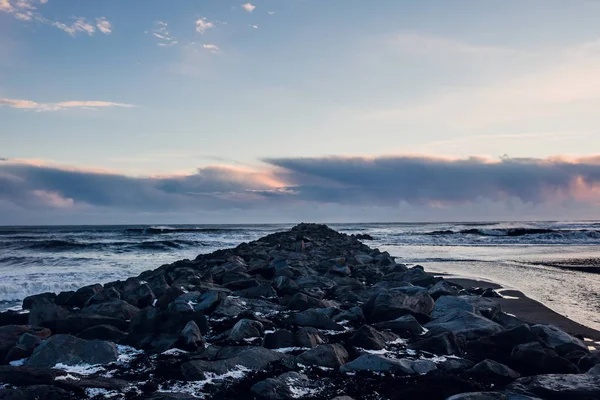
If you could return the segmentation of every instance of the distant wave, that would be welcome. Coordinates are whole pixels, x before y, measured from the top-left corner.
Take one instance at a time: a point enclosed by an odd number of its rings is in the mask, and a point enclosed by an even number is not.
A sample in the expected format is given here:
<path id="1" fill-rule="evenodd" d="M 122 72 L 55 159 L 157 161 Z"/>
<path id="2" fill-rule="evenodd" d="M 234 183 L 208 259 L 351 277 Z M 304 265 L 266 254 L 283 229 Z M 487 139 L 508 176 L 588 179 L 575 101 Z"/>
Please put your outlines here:
<path id="1" fill-rule="evenodd" d="M 562 230 L 539 228 L 509 228 L 505 229 L 469 229 L 457 231 L 447 230 L 434 231 L 425 233 L 425 235 L 435 236 L 454 235 L 470 235 L 498 237 L 516 237 L 532 235 L 559 238 L 579 238 L 586 237 L 592 239 L 600 239 L 600 231 L 596 230 Z"/>
<path id="2" fill-rule="evenodd" d="M 73 240 L 54 240 L 46 240 L 31 242 L 26 242 L 21 245 L 21 248 L 31 250 L 56 252 L 65 251 L 85 251 L 83 250 L 94 251 L 107 249 L 122 250 L 160 250 L 181 249 L 186 247 L 201 246 L 207 246 L 208 244 L 202 241 L 180 240 L 166 240 L 130 242 L 81 242 Z"/>
<path id="3" fill-rule="evenodd" d="M 237 229 L 217 228 L 184 228 L 162 227 L 148 227 L 146 228 L 128 228 L 124 231 L 127 233 L 134 234 L 146 234 L 150 235 L 157 234 L 188 233 L 216 233 L 231 232 Z"/>

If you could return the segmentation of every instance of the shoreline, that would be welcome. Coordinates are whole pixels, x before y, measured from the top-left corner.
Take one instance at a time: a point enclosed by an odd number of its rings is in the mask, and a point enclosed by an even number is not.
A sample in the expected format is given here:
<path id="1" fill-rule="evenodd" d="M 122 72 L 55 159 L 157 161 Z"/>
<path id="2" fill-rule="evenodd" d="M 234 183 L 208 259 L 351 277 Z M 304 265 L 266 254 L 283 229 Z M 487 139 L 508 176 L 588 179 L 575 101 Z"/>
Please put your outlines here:
<path id="1" fill-rule="evenodd" d="M 472 288 L 476 287 L 493 289 L 503 296 L 503 298 L 490 298 L 502 307 L 503 311 L 513 315 L 527 323 L 534 324 L 546 324 L 553 325 L 566 332 L 576 336 L 580 336 L 589 339 L 599 345 L 594 347 L 600 348 L 600 331 L 594 329 L 578 323 L 554 311 L 542 303 L 532 299 L 522 292 L 518 290 L 505 288 L 500 284 L 486 280 L 440 273 L 435 273 L 434 276 L 443 276 L 446 281 L 457 284 L 466 288 Z"/>

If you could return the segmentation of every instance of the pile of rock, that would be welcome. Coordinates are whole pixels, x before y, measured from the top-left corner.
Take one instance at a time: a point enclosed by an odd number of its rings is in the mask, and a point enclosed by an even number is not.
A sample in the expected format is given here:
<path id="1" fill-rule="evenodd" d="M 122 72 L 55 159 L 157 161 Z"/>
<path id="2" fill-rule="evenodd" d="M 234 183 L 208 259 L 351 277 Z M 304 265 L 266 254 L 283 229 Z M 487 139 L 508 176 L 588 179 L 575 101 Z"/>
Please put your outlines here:
<path id="1" fill-rule="evenodd" d="M 441 399 L 600 399 L 600 352 L 590 352 L 583 341 L 549 325 L 528 325 L 501 310 L 492 291 L 467 290 L 425 272 L 419 265 L 411 268 L 397 263 L 388 253 L 369 248 L 356 237 L 341 234 L 323 225 L 301 224 L 289 231 L 273 234 L 250 243 L 166 265 L 128 280 L 88 286 L 73 292 L 46 293 L 26 298 L 22 307 L 30 312 L 0 312 L 0 395 L 0 399 L 36 399 L 117 398 L 138 399 L 235 398 L 252 396 L 258 399 L 324 398 Z"/>

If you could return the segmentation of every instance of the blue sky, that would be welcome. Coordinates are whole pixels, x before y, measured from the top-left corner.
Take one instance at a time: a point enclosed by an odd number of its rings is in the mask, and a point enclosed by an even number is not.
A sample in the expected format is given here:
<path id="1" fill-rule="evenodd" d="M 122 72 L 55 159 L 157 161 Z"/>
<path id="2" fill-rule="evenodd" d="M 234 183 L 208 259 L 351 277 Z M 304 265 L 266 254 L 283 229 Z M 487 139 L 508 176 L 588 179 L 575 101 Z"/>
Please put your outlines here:
<path id="1" fill-rule="evenodd" d="M 264 197 L 234 203 L 219 212 L 213 202 L 173 201 L 166 210 L 153 204 L 140 218 L 180 220 L 196 213 L 218 222 L 234 218 L 233 208 L 250 220 L 286 220 L 291 208 L 299 212 L 298 218 L 355 217 L 358 206 L 367 219 L 402 219 L 410 211 L 414 218 L 429 217 L 433 203 L 440 219 L 469 216 L 458 208 L 476 204 L 493 201 L 499 218 L 545 218 L 561 209 L 565 217 L 590 217 L 597 212 L 596 175 L 568 167 L 566 184 L 558 189 L 553 180 L 531 183 L 540 189 L 535 197 L 500 185 L 503 196 L 476 196 L 458 201 L 442 193 L 418 200 L 399 190 L 373 209 L 356 197 L 339 212 L 335 194 L 307 198 L 298 187 L 350 186 L 377 190 L 363 182 L 336 181 L 328 171 L 297 174 L 297 157 L 308 157 L 314 165 L 339 168 L 346 168 L 348 159 L 372 172 L 373 159 L 396 158 L 391 176 L 389 163 L 377 174 L 394 180 L 406 177 L 406 161 L 417 155 L 429 166 L 477 157 L 484 164 L 507 167 L 500 157 L 518 159 L 521 166 L 533 163 L 557 172 L 557 159 L 597 169 L 596 155 L 600 149 L 600 59 L 600 1 L 537 1 L 279 0 L 233 1 L 213 0 L 86 0 L 0 0 L 0 158 L 0 178 L 28 181 L 14 192 L 0 191 L 0 223 L 50 221 L 58 208 L 73 221 L 94 221 L 96 213 L 132 214 L 123 202 L 105 204 L 46 178 L 35 185 L 28 180 L 41 167 L 61 172 L 102 174 L 145 181 L 159 176 L 177 180 L 218 175 L 220 183 L 245 183 L 226 192 Z M 273 205 L 266 200 L 266 191 L 285 192 L 287 200 Z M 41 199 L 25 206 L 18 198 L 33 192 Z M 539 193 L 553 193 L 562 203 L 549 205 Z M 221 199 L 224 192 L 193 187 Z M 475 173 L 469 170 L 454 178 L 462 181 Z M 247 173 L 256 178 L 257 184 L 247 185 Z"/>

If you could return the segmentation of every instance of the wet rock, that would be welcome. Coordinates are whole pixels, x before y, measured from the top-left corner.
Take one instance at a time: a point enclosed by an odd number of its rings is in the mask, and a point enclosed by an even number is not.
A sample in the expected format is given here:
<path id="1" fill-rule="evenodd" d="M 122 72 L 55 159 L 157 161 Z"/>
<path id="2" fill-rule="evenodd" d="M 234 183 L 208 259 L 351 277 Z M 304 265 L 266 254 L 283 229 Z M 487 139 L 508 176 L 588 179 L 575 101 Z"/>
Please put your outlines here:
<path id="1" fill-rule="evenodd" d="M 28 323 L 29 325 L 42 326 L 46 323 L 51 321 L 60 320 L 66 318 L 70 315 L 70 312 L 64 308 L 52 303 L 38 303 L 34 305 L 29 314 Z"/>
<path id="2" fill-rule="evenodd" d="M 505 379 L 511 381 L 520 377 L 520 374 L 512 369 L 505 365 L 492 360 L 487 359 L 477 364 L 473 367 L 467 371 L 468 374 L 484 378 L 489 378 L 493 379 L 498 378 Z"/>
<path id="3" fill-rule="evenodd" d="M 478 360 L 482 360 L 490 358 L 503 363 L 509 362 L 511 352 L 514 347 L 521 344 L 542 341 L 536 333 L 532 332 L 529 326 L 522 324 L 514 328 L 475 340 L 468 342 L 465 349 L 471 359 Z"/>
<path id="4" fill-rule="evenodd" d="M 302 311 L 306 310 L 310 308 L 324 308 L 328 306 L 328 304 L 316 298 L 307 295 L 303 293 L 297 293 L 286 303 L 283 304 L 293 310 Z"/>
<path id="5" fill-rule="evenodd" d="M 144 308 L 153 304 L 156 298 L 154 293 L 149 285 L 144 283 L 136 287 L 124 292 L 123 300 L 138 308 Z"/>
<path id="6" fill-rule="evenodd" d="M 578 360 L 578 366 L 581 371 L 585 371 L 588 370 L 594 366 L 600 364 L 600 351 L 593 351 L 588 354 L 585 355 Z"/>
<path id="7" fill-rule="evenodd" d="M 578 350 L 589 352 L 588 348 L 583 341 L 572 336 L 551 325 L 544 325 L 538 324 L 531 327 L 532 331 L 539 335 L 544 341 L 560 355 L 563 356 L 573 351 Z"/>
<path id="8" fill-rule="evenodd" d="M 40 368 L 50 368 L 58 364 L 72 365 L 83 364 L 105 364 L 116 361 L 118 355 L 117 350 L 114 344 L 110 342 L 96 340 L 88 341 L 69 335 L 61 335 L 52 336 L 44 341 L 41 345 L 37 347 L 30 358 L 26 361 L 25 365 L 29 367 Z"/>
<path id="9" fill-rule="evenodd" d="M 51 292 L 47 292 L 26 297 L 23 301 L 22 306 L 23 310 L 31 310 L 35 305 L 48 304 L 55 304 L 57 296 L 56 294 Z"/>
<path id="10" fill-rule="evenodd" d="M 24 312 L 20 312 L 9 310 L 5 312 L 0 312 L 0 327 L 8 325 L 27 325 L 29 317 L 28 315 L 29 313 Z"/>
<path id="11" fill-rule="evenodd" d="M 194 310 L 206 314 L 212 313 L 222 300 L 227 297 L 226 293 L 222 291 L 210 291 L 203 294 L 198 300 L 198 304 L 194 305 Z"/>
<path id="12" fill-rule="evenodd" d="M 527 396 L 514 393 L 498 392 L 473 392 L 469 393 L 465 393 L 454 395 L 445 400 L 541 400 Z"/>
<path id="13" fill-rule="evenodd" d="M 457 310 L 461 310 L 485 316 L 489 318 L 501 311 L 500 306 L 493 301 L 492 300 L 475 296 L 468 296 L 462 295 L 460 296 L 441 296 L 435 301 L 435 305 L 431 315 L 431 319 L 436 319 Z"/>
<path id="14" fill-rule="evenodd" d="M 301 312 L 296 313 L 289 317 L 286 321 L 287 324 L 308 327 L 313 327 L 319 329 L 331 330 L 338 331 L 343 331 L 344 327 L 336 323 L 330 318 L 325 314 L 312 309 Z"/>
<path id="15" fill-rule="evenodd" d="M 589 369 L 586 373 L 592 375 L 600 376 L 600 364 L 597 364 Z"/>
<path id="16" fill-rule="evenodd" d="M 262 323 L 253 320 L 245 319 L 240 319 L 234 326 L 231 330 L 228 336 L 228 340 L 233 341 L 240 341 L 246 339 L 260 337 L 264 336 L 264 328 Z"/>
<path id="17" fill-rule="evenodd" d="M 8 325 L 6 326 L 0 327 L 0 362 L 4 360 L 7 362 L 15 360 L 15 354 L 14 354 L 7 358 L 12 349 L 16 346 L 20 344 L 28 348 L 33 347 L 32 349 L 39 344 L 35 338 L 42 340 L 50 336 L 50 330 L 32 326 L 22 325 Z M 23 338 L 24 335 L 29 335 Z M 30 344 L 31 340 L 33 343 Z"/>
<path id="18" fill-rule="evenodd" d="M 89 340 L 95 340 L 93 339 L 102 340 L 117 342 L 126 335 L 126 332 L 120 330 L 114 326 L 110 325 L 97 325 L 86 329 L 80 332 L 77 336 L 82 339 Z"/>
<path id="19" fill-rule="evenodd" d="M 355 332 L 348 342 L 355 347 L 372 350 L 379 350 L 387 348 L 387 343 L 398 338 L 393 334 L 378 331 L 372 327 L 367 325 L 364 325 Z"/>
<path id="20" fill-rule="evenodd" d="M 435 300 L 442 296 L 458 296 L 458 289 L 457 289 L 446 281 L 438 281 L 435 285 L 431 287 L 428 291 L 431 297 Z"/>
<path id="21" fill-rule="evenodd" d="M 175 344 L 174 347 L 184 350 L 191 351 L 196 351 L 205 347 L 205 341 L 197 324 L 193 321 L 189 321 L 183 329 L 180 335 L 178 340 Z"/>
<path id="22" fill-rule="evenodd" d="M 247 303 L 243 300 L 237 298 L 227 297 L 221 301 L 212 314 L 213 318 L 233 318 L 237 316 L 243 312 L 247 309 Z"/>
<path id="23" fill-rule="evenodd" d="M 417 287 L 402 287 L 384 291 L 374 295 L 362 306 L 365 317 L 369 321 L 374 322 L 389 321 L 408 314 L 421 315 L 429 315 L 433 309 L 434 305 L 434 301 L 425 289 Z"/>
<path id="24" fill-rule="evenodd" d="M 414 364 L 413 360 L 403 359 L 393 359 L 387 358 L 381 355 L 367 354 L 368 355 L 363 355 L 354 360 L 343 365 L 340 369 L 341 372 L 354 372 L 363 371 L 387 373 L 410 375 L 411 374 L 416 374 L 413 368 Z"/>
<path id="25" fill-rule="evenodd" d="M 300 288 L 290 277 L 284 276 L 279 276 L 273 280 L 273 286 L 274 288 L 280 296 L 287 295 L 292 295 L 298 292 Z"/>
<path id="26" fill-rule="evenodd" d="M 121 294 L 115 288 L 111 287 L 103 290 L 91 296 L 86 302 L 86 306 L 88 306 L 96 304 L 121 300 Z"/>
<path id="27" fill-rule="evenodd" d="M 469 312 L 461 310 L 455 310 L 436 319 L 424 325 L 428 329 L 433 332 L 438 332 L 447 331 L 464 337 L 469 340 L 476 339 L 485 336 L 504 331 L 502 326 L 482 316 Z"/>
<path id="28" fill-rule="evenodd" d="M 341 322 L 345 321 L 357 323 L 364 323 L 365 319 L 362 309 L 357 306 L 349 309 L 349 310 L 341 312 L 333 316 L 332 318 L 334 322 Z"/>
<path id="29" fill-rule="evenodd" d="M 268 349 L 289 348 L 295 346 L 294 334 L 288 330 L 282 329 L 274 332 L 266 334 L 263 341 L 263 346 Z"/>
<path id="30" fill-rule="evenodd" d="M 384 329 L 389 330 L 405 338 L 414 336 L 422 334 L 424 330 L 420 323 L 411 315 L 406 315 L 390 321 L 387 321 L 374 324 L 373 326 L 378 329 Z"/>
<path id="31" fill-rule="evenodd" d="M 310 393 L 310 391 L 315 389 L 316 383 L 311 381 L 307 376 L 296 372 L 287 372 L 275 378 L 269 378 L 263 381 L 261 381 L 252 386 L 251 392 L 257 399 L 272 400 L 282 400 L 298 398 L 298 392 L 303 393 Z"/>
<path id="32" fill-rule="evenodd" d="M 120 319 L 126 321 L 131 320 L 131 318 L 140 311 L 140 309 L 124 301 L 120 300 L 113 301 L 104 303 L 94 304 L 85 308 L 81 312 L 84 314 L 94 314 L 114 318 Z"/>
<path id="33" fill-rule="evenodd" d="M 553 350 L 548 348 L 544 348 L 539 342 L 533 342 L 532 343 L 522 344 L 515 347 L 510 355 L 510 359 L 514 368 L 522 374 L 526 375 L 556 373 L 562 373 L 566 374 L 579 372 L 578 368 L 571 362 L 561 357 Z"/>
<path id="34" fill-rule="evenodd" d="M 237 346 L 233 347 L 227 347 L 220 349 L 212 360 L 194 360 L 182 364 L 181 369 L 184 378 L 188 380 L 202 380 L 205 376 L 205 372 L 209 372 L 217 374 L 223 374 L 229 371 L 239 369 L 240 366 L 249 370 L 258 371 L 266 369 L 272 363 L 288 358 L 289 356 L 262 347 L 248 346 Z"/>
<path id="35" fill-rule="evenodd" d="M 319 345 L 324 343 L 324 342 L 320 335 L 318 330 L 314 328 L 306 327 L 298 330 L 294 336 L 294 345 L 298 347 L 313 348 Z"/>
<path id="36" fill-rule="evenodd" d="M 62 400 L 73 400 L 77 397 L 72 393 L 57 387 L 49 385 L 35 385 L 19 389 L 0 389 L 0 399 L 5 400 L 39 400 L 43 399 Z"/>
<path id="37" fill-rule="evenodd" d="M 590 400 L 600 398 L 600 377 L 586 374 L 567 374 L 563 375 L 557 374 L 547 374 L 520 378 L 508 386 L 507 390 L 530 396 L 551 400 L 558 399 L 581 400 Z"/>
<path id="38" fill-rule="evenodd" d="M 349 359 L 349 355 L 345 348 L 339 344 L 323 344 L 305 352 L 296 357 L 297 362 L 304 365 L 312 365 L 330 368 L 337 368 L 346 363 Z"/>
<path id="39" fill-rule="evenodd" d="M 448 358 L 442 362 L 438 364 L 438 368 L 442 370 L 449 371 L 464 371 L 473 367 L 475 363 L 469 360 L 461 358 Z"/>
<path id="40" fill-rule="evenodd" d="M 80 313 L 69 315 L 67 318 L 59 320 L 48 321 L 42 324 L 56 334 L 78 334 L 83 331 L 92 327 L 100 325 L 110 325 L 122 330 L 126 330 L 128 325 L 124 320 L 110 317 L 93 314 L 87 314 Z"/>
<path id="41" fill-rule="evenodd" d="M 440 334 L 430 336 L 416 342 L 409 344 L 408 348 L 415 350 L 424 351 L 438 355 L 455 355 L 459 356 L 463 354 L 463 349 L 464 343 L 452 332 L 444 332 Z"/>
<path id="42" fill-rule="evenodd" d="M 103 286 L 99 284 L 92 285 L 86 286 L 79 289 L 65 300 L 64 305 L 71 307 L 83 308 L 86 303 L 91 297 L 97 293 L 101 292 L 103 290 Z M 58 302 L 59 299 L 57 297 L 57 304 Z M 64 296 L 65 298 L 68 296 Z"/>
<path id="43" fill-rule="evenodd" d="M 246 289 L 235 291 L 234 295 L 246 298 L 255 299 L 261 298 L 268 299 L 277 297 L 277 293 L 274 288 L 270 285 L 264 284 L 256 286 Z"/>

